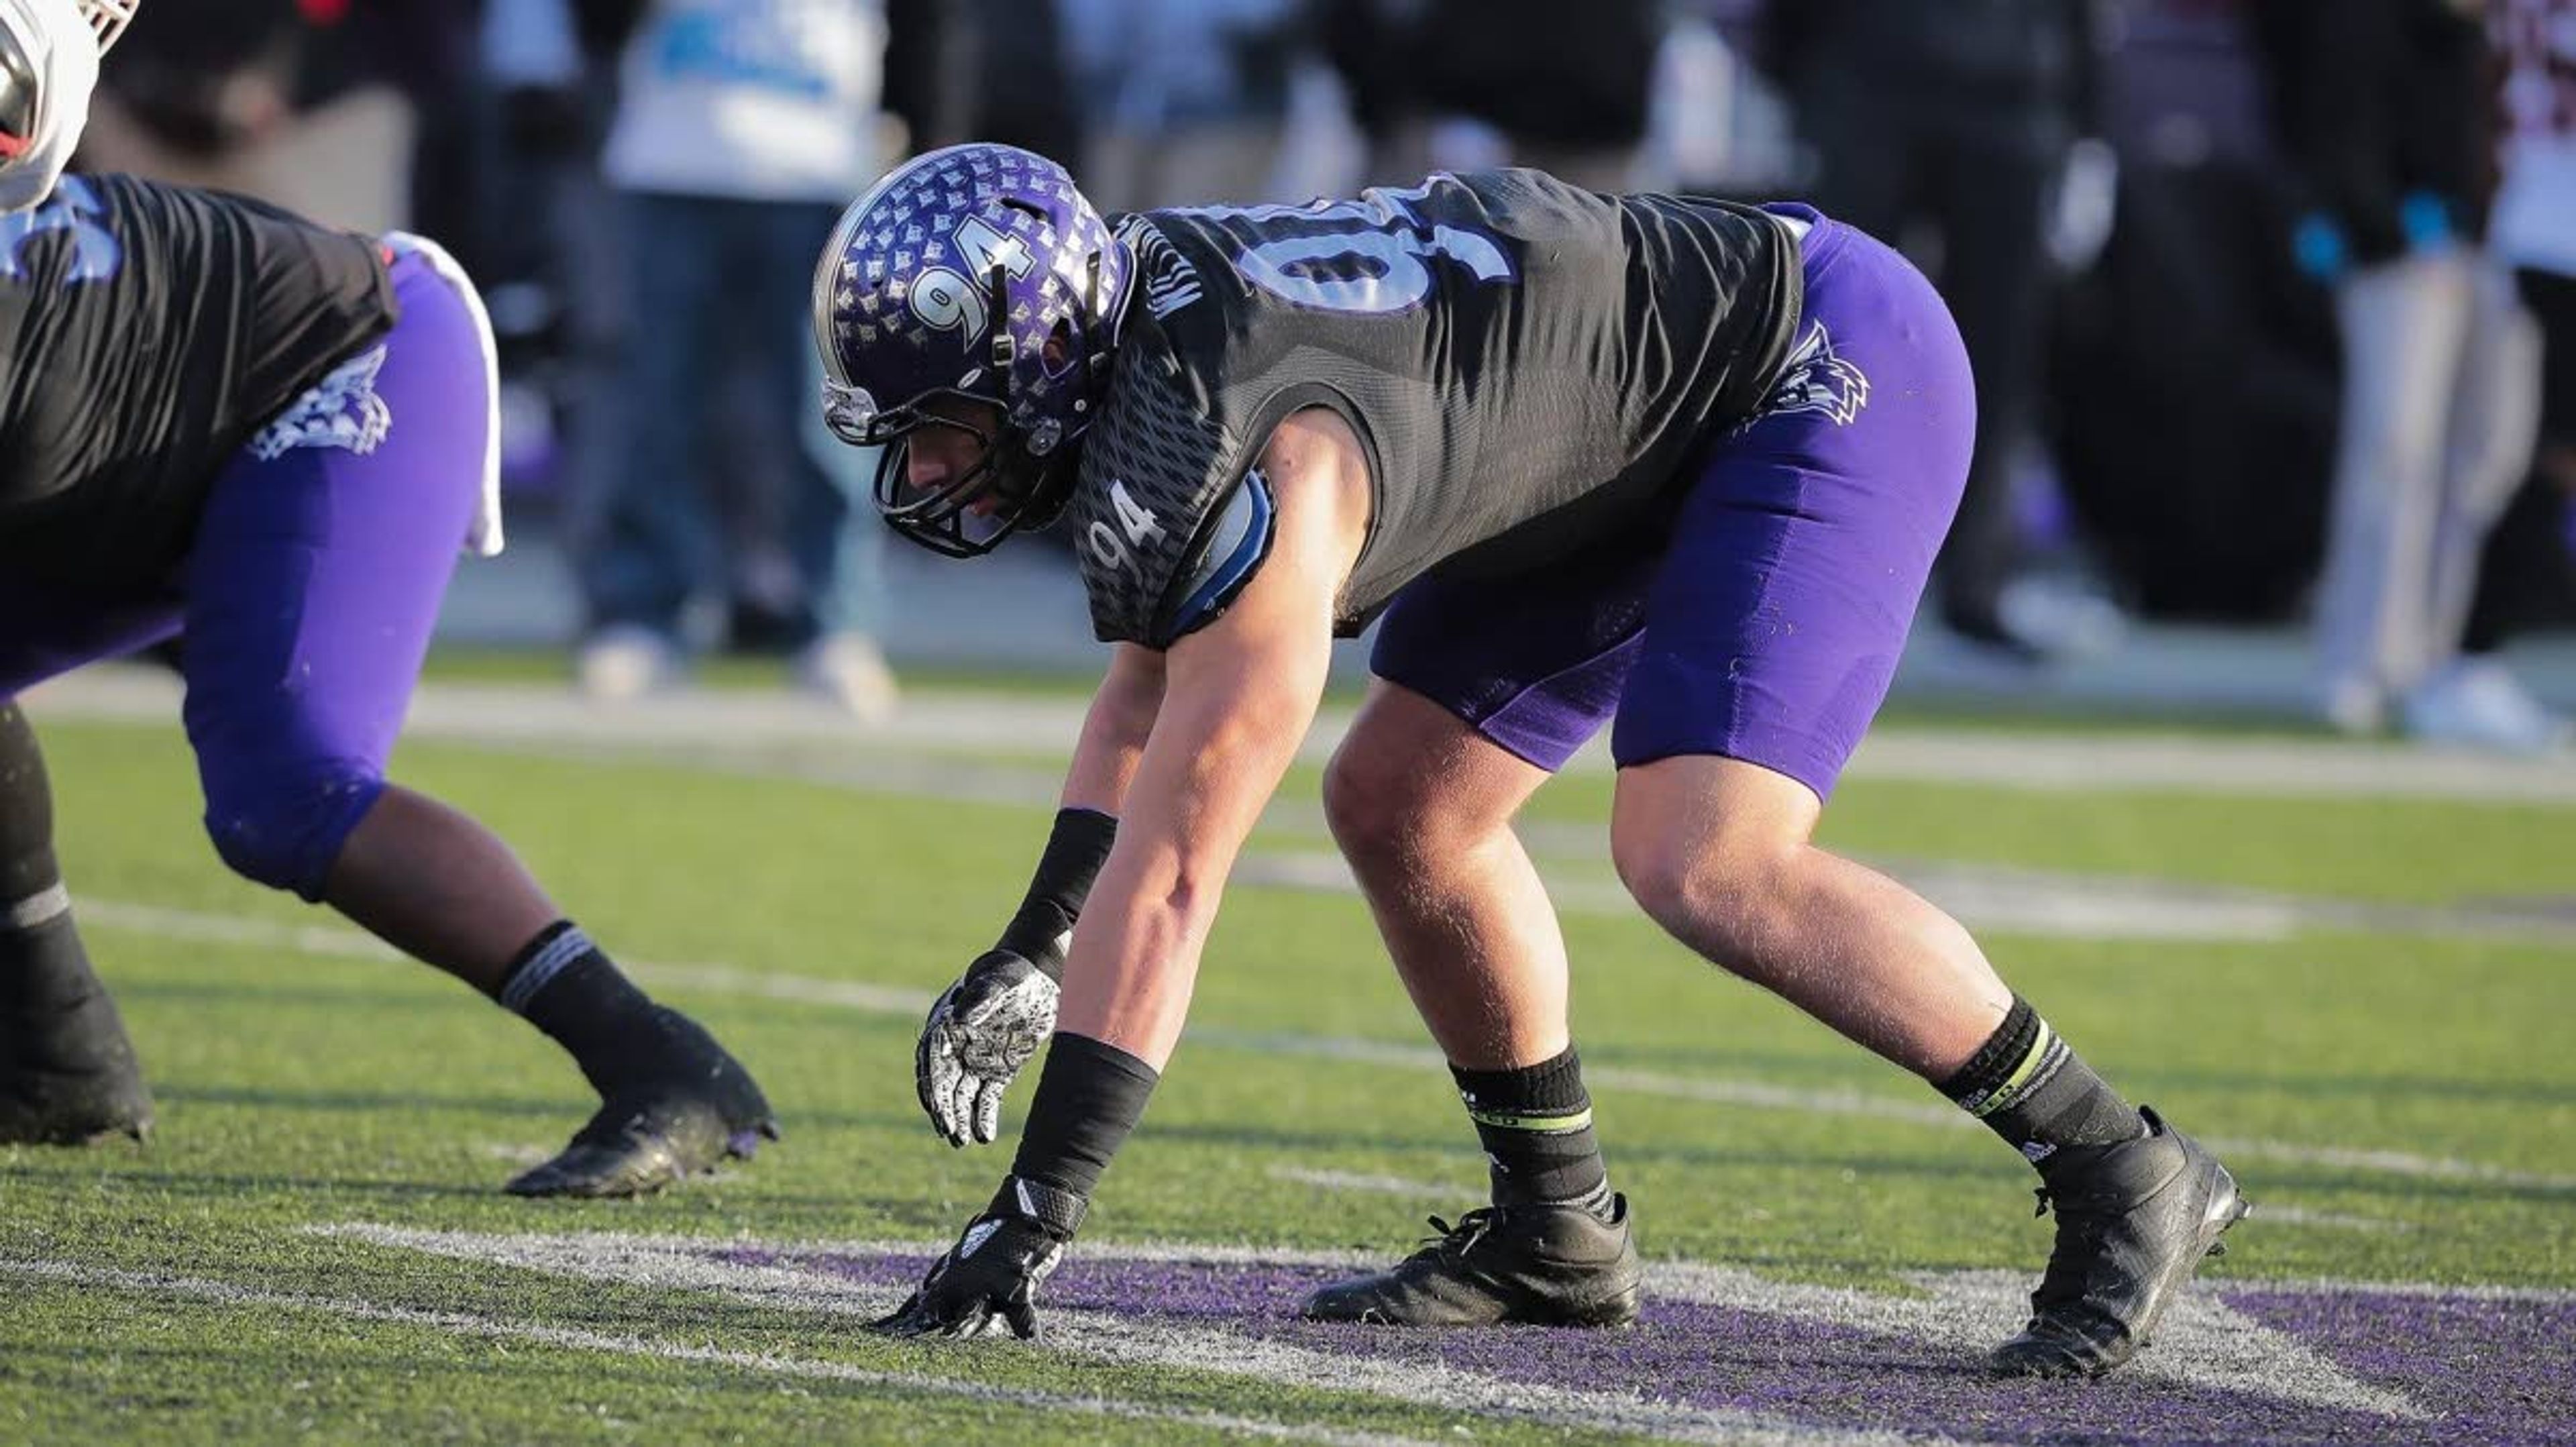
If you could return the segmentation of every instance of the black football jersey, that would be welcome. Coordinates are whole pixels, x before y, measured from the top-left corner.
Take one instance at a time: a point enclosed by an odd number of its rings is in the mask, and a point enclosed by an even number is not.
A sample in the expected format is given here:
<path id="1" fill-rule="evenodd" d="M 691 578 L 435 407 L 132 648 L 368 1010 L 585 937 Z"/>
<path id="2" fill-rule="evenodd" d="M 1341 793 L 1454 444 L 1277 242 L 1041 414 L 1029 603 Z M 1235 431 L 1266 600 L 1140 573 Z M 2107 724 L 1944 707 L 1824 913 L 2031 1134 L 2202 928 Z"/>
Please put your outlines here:
<path id="1" fill-rule="evenodd" d="M 1788 351 L 1802 298 L 1798 245 L 1785 226 L 1759 209 L 1688 197 L 1597 195 L 1527 169 L 1431 178 L 1423 187 L 1310 206 L 1157 210 L 1121 218 L 1138 288 L 1066 516 L 1100 638 L 1163 647 L 1217 615 L 1256 568 L 1270 537 L 1269 495 L 1254 466 L 1273 429 L 1294 410 L 1324 405 L 1346 417 L 1367 450 L 1375 491 L 1369 538 L 1339 601 L 1339 627 L 1355 632 L 1406 583 L 1432 569 L 1505 573 L 1538 566 L 1622 527 L 1659 527 L 1675 483 L 1705 441 L 1755 412 Z"/>
<path id="2" fill-rule="evenodd" d="M 42 207 L 0 217 L 0 568 L 104 587 L 162 574 L 184 556 L 208 483 L 254 432 L 341 361 L 392 327 L 396 307 L 377 242 L 310 224 L 255 200 L 116 176 L 66 176 Z"/>

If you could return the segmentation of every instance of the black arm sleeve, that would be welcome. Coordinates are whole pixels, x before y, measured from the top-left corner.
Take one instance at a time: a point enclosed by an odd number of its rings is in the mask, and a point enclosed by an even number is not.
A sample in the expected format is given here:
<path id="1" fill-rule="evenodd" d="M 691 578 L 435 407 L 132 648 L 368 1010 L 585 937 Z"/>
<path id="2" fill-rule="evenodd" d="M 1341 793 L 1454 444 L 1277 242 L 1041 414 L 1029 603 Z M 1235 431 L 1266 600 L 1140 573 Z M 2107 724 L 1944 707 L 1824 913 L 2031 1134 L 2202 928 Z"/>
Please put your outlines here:
<path id="1" fill-rule="evenodd" d="M 1016 953 L 1053 979 L 1061 979 L 1064 958 L 1058 941 L 1074 926 L 1089 892 L 1115 841 L 1116 818 L 1091 809 L 1060 809 L 1023 903 L 1001 936 L 997 947 Z"/>

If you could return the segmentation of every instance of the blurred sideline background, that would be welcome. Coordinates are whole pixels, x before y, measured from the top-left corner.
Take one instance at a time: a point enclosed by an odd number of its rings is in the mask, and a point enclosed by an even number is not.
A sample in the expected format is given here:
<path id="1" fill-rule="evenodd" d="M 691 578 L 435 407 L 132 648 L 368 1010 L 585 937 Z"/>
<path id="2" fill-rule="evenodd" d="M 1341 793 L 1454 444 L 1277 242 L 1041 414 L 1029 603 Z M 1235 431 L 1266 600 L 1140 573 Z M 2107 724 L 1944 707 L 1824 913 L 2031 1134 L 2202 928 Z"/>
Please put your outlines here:
<path id="1" fill-rule="evenodd" d="M 2553 748 L 2576 701 L 2567 291 L 2576 253 L 2576 5 L 2563 0 L 1791 0 L 1597 0 L 1580 8 L 1517 0 L 163 0 L 119 48 L 82 163 L 243 189 L 351 228 L 419 230 L 447 242 L 479 277 L 503 336 L 510 552 L 459 569 L 441 643 L 560 656 L 565 680 L 604 702 L 646 708 L 725 652 L 786 660 L 781 682 L 882 720 L 905 668 L 1089 671 L 1099 666 L 1065 557 L 1033 545 L 966 567 L 885 545 L 863 495 L 870 467 L 812 426 L 804 279 L 839 207 L 906 154 L 965 139 L 1002 139 L 1066 158 L 1103 208 L 1301 200 L 1478 165 L 1528 162 L 1594 187 L 1805 197 L 1904 246 L 1942 286 L 1972 343 L 1986 423 L 1970 493 L 1898 688 L 1917 701 L 2290 720 L 2524 753 Z M 2434 353 L 2447 364 L 2401 369 L 2350 362 Z"/>

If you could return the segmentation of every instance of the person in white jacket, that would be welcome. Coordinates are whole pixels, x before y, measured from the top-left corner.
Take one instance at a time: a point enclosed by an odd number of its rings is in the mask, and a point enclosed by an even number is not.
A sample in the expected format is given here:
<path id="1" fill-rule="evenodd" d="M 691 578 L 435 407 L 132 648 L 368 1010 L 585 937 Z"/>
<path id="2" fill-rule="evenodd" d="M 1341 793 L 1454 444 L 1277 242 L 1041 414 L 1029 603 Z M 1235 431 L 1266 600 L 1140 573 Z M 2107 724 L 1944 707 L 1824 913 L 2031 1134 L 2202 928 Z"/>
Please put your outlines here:
<path id="1" fill-rule="evenodd" d="M 857 478 L 800 443 L 800 419 L 820 380 L 805 343 L 812 261 L 846 200 L 867 187 L 887 161 L 880 100 L 888 25 L 882 0 L 650 0 L 636 9 L 621 51 L 618 100 L 602 163 L 616 201 L 626 283 L 619 370 L 598 427 L 573 544 L 589 621 L 578 663 L 581 685 L 596 698 L 633 698 L 671 680 L 680 664 L 683 611 L 708 574 L 721 574 L 728 607 L 728 644 L 741 651 L 792 654 L 806 683 L 865 718 L 891 710 L 895 686 L 868 632 L 877 531 L 857 526 L 848 501 Z"/>

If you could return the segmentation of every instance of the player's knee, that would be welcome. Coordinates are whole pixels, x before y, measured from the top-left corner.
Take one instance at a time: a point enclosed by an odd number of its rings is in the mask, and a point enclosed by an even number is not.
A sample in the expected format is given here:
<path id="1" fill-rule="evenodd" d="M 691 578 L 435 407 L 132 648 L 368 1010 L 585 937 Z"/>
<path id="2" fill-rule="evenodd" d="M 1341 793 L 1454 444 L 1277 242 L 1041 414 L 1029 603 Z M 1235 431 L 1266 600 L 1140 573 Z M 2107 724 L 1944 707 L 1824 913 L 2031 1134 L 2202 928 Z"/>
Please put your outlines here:
<path id="1" fill-rule="evenodd" d="M 1706 838 L 1613 830 L 1613 862 L 1620 879 L 1640 908 L 1665 930 L 1730 969 L 1739 969 L 1763 956 L 1779 932 L 1781 912 L 1789 894 L 1782 855 L 1753 841 L 1719 842 Z"/>
<path id="2" fill-rule="evenodd" d="M 327 876 L 349 834 L 384 788 L 380 776 L 354 771 L 338 771 L 287 779 L 267 779 L 226 787 L 209 785 L 205 826 L 219 857 L 237 874 L 258 883 L 318 901 Z"/>
<path id="3" fill-rule="evenodd" d="M 1357 865 L 1399 859 L 1418 853 L 1425 844 L 1431 818 L 1415 782 L 1383 759 L 1345 746 L 1336 751 L 1326 771 L 1322 800 L 1331 832 L 1346 856 Z"/>

